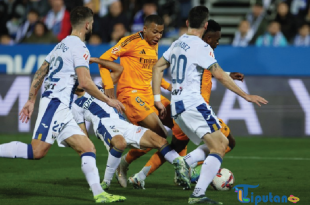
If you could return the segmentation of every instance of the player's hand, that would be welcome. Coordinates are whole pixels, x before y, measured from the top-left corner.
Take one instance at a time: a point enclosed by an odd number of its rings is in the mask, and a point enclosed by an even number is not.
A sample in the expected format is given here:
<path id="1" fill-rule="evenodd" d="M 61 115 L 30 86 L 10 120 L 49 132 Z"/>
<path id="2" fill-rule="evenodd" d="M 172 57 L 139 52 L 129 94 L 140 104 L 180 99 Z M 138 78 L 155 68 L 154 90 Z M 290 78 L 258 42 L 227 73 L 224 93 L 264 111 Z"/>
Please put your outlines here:
<path id="1" fill-rule="evenodd" d="M 97 58 L 95 57 L 91 57 L 89 61 L 89 64 L 96 63 L 97 63 Z"/>
<path id="2" fill-rule="evenodd" d="M 244 74 L 237 72 L 232 72 L 231 71 L 230 76 L 233 80 L 238 80 L 243 82 L 244 78 Z"/>
<path id="3" fill-rule="evenodd" d="M 268 101 L 261 97 L 256 95 L 248 95 L 244 98 L 249 102 L 252 102 L 258 104 L 256 105 L 261 106 L 261 104 L 267 104 L 268 102 Z"/>
<path id="4" fill-rule="evenodd" d="M 155 106 L 159 112 L 159 115 L 160 119 L 164 119 L 166 117 L 167 113 L 165 106 L 159 101 L 155 102 L 154 103 Z"/>
<path id="5" fill-rule="evenodd" d="M 105 89 L 105 95 L 112 99 L 115 99 L 114 90 L 114 88 L 110 88 L 112 89 Z"/>
<path id="6" fill-rule="evenodd" d="M 106 103 L 110 106 L 116 108 L 119 113 L 122 114 L 123 114 L 124 110 L 125 112 L 125 108 L 124 106 L 121 102 L 116 99 L 108 99 L 108 101 Z"/>
<path id="7" fill-rule="evenodd" d="M 30 119 L 34 109 L 34 102 L 27 101 L 23 108 L 19 114 L 20 118 L 18 119 L 22 121 L 22 123 L 28 123 L 28 122 Z"/>

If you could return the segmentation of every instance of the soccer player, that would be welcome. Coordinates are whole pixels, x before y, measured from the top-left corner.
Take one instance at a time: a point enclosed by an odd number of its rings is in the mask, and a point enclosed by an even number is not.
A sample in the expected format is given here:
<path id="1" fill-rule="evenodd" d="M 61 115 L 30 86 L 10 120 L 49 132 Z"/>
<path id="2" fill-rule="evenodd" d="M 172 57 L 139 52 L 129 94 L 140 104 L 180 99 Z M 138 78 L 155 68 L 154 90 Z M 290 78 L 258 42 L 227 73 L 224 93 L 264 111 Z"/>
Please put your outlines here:
<path id="1" fill-rule="evenodd" d="M 178 152 L 182 156 L 186 155 L 186 150 L 182 151 L 188 143 L 188 139 L 177 125 L 174 125 L 172 118 L 169 116 L 159 119 L 157 110 L 154 106 L 154 101 L 151 86 L 152 72 L 152 68 L 158 60 L 158 43 L 162 36 L 164 28 L 164 21 L 159 15 L 151 15 L 146 17 L 143 31 L 134 34 L 121 39 L 116 45 L 106 52 L 99 58 L 103 59 L 113 61 L 120 57 L 120 63 L 124 68 L 117 85 L 117 98 L 123 103 L 126 108 L 125 114 L 131 123 L 142 126 L 151 130 L 162 137 L 166 138 L 167 134 L 163 124 L 172 129 L 174 137 L 171 144 L 172 148 Z M 119 169 L 117 173 L 118 180 L 121 186 L 127 187 L 127 169 L 130 163 L 147 152 L 148 150 L 131 149 L 128 153 L 123 156 Z M 161 154 L 157 151 L 147 163 L 141 172 L 129 179 L 130 184 L 139 181 L 141 185 L 146 176 L 154 171 L 161 165 L 164 160 Z M 99 64 L 101 77 L 105 87 L 105 91 L 107 95 L 113 97 L 114 88 L 113 83 L 109 75 L 109 71 Z M 170 101 L 161 96 L 162 103 L 170 110 Z M 162 79 L 161 86 L 171 91 L 171 85 Z"/>
<path id="2" fill-rule="evenodd" d="M 221 27 L 217 22 L 213 20 L 209 20 L 208 22 L 208 26 L 202 37 L 203 41 L 210 45 L 213 50 L 219 45 L 219 41 L 221 37 Z M 212 75 L 210 71 L 206 69 L 203 72 L 202 76 L 201 85 L 201 94 L 205 101 L 209 104 L 210 96 L 211 96 L 212 80 Z M 228 139 L 229 143 L 226 149 L 226 153 L 227 153 L 232 150 L 235 146 L 235 140 L 232 135 L 230 131 L 230 128 L 221 120 L 223 119 L 219 119 L 219 121 L 221 125 L 221 131 Z M 241 73 L 237 72 L 227 72 L 228 75 L 234 80 L 236 80 L 243 81 L 244 77 L 245 76 Z"/>
<path id="3" fill-rule="evenodd" d="M 104 189 L 108 189 L 113 176 L 121 160 L 121 156 L 124 150 L 128 146 L 139 149 L 154 148 L 158 149 L 162 156 L 174 166 L 177 173 L 183 178 L 188 178 L 188 169 L 184 160 L 168 145 L 167 140 L 161 137 L 155 133 L 143 127 L 134 125 L 126 121 L 123 116 L 117 113 L 117 111 L 105 103 L 100 101 L 87 93 L 78 87 L 75 93 L 78 95 L 78 99 L 74 103 L 72 109 L 74 118 L 86 135 L 88 134 L 85 125 L 85 120 L 92 123 L 94 131 L 99 139 L 103 141 L 109 151 L 106 169 L 103 182 L 101 184 Z M 144 187 L 143 182 L 137 182 L 137 186 Z M 98 86 L 99 89 L 104 93 L 103 87 Z M 103 61 L 100 59 L 94 59 L 96 60 Z"/>
<path id="4" fill-rule="evenodd" d="M 219 43 L 219 41 L 221 37 L 221 28 L 219 24 L 213 20 L 209 20 L 207 29 L 204 34 L 202 38 L 205 42 L 209 44 L 213 50 L 216 48 Z M 212 83 L 212 75 L 210 71 L 208 70 L 204 70 L 202 77 L 201 84 L 201 94 L 206 102 L 209 104 L 210 97 L 211 93 Z M 230 131 L 230 129 L 220 118 L 219 121 L 221 125 L 221 131 L 227 138 L 229 142 L 229 143 L 226 149 L 226 153 L 230 152 L 235 146 L 235 140 L 232 135 Z M 244 75 L 240 73 L 236 72 L 232 72 L 228 74 L 231 76 L 230 77 L 234 80 L 238 80 L 243 81 L 244 77 Z M 203 161 L 199 162 L 194 164 L 191 166 L 194 167 L 203 163 Z M 210 150 L 204 149 L 207 154 Z M 178 184 L 178 183 L 175 177 L 175 183 Z M 160 161 L 163 163 L 166 161 Z M 193 171 L 196 169 L 190 169 Z"/>
<path id="5" fill-rule="evenodd" d="M 254 95 L 250 95 L 241 90 L 234 82 L 219 66 L 214 56 L 213 49 L 206 43 L 201 38 L 208 25 L 208 9 L 204 6 L 198 6 L 191 9 L 187 20 L 188 32 L 175 41 L 159 60 L 153 68 L 153 79 L 152 81 L 155 105 L 161 115 L 165 116 L 166 112 L 165 106 L 160 101 L 160 84 L 164 70 L 169 67 L 171 68 L 172 82 L 172 93 L 176 93 L 171 96 L 171 109 L 172 115 L 176 122 L 193 143 L 197 145 L 203 140 L 204 144 L 185 156 L 186 162 L 190 165 L 198 161 L 204 160 L 201 170 L 200 178 L 193 192 L 188 201 L 191 204 L 198 203 L 221 204 L 221 202 L 217 202 L 210 199 L 205 196 L 205 191 L 219 169 L 228 143 L 227 139 L 220 130 L 221 127 L 218 119 L 210 106 L 204 100 L 201 94 L 201 80 L 204 69 L 210 70 L 211 74 L 227 88 L 231 90 L 249 102 L 253 102 L 260 106 L 268 103 L 264 98 Z M 207 157 L 202 147 L 206 147 L 211 151 Z"/>
<path id="6" fill-rule="evenodd" d="M 81 157 L 82 170 L 93 193 L 95 201 L 101 203 L 124 201 L 125 197 L 109 194 L 105 192 L 100 185 L 100 180 L 98 170 L 96 164 L 96 157 L 94 145 L 85 135 L 74 120 L 71 110 L 71 106 L 74 92 L 79 83 L 79 86 L 98 99 L 116 108 L 120 111 L 123 107 L 119 101 L 110 99 L 101 92 L 96 86 L 91 79 L 89 69 L 89 62 L 90 54 L 84 43 L 85 38 L 91 34 L 93 21 L 93 14 L 92 10 L 86 7 L 77 7 L 70 13 L 70 19 L 72 27 L 72 33 L 55 46 L 53 50 L 48 54 L 39 70 L 36 72 L 30 88 L 29 97 L 20 114 L 20 120 L 27 123 L 32 115 L 37 94 L 45 77 L 47 77 L 44 83 L 46 89 L 41 98 L 40 102 L 39 111 L 31 144 L 27 144 L 20 142 L 12 142 L 0 145 L 0 157 L 32 159 L 40 159 L 44 157 L 56 139 L 60 147 L 72 147 Z"/>

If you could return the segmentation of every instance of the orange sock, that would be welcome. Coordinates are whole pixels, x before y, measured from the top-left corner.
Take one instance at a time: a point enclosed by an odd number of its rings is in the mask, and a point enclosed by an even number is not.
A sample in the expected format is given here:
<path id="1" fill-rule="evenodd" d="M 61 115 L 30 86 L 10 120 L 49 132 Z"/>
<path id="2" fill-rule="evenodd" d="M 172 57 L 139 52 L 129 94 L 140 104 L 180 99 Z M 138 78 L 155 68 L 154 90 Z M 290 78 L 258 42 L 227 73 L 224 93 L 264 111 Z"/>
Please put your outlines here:
<path id="1" fill-rule="evenodd" d="M 144 150 L 136 149 L 132 149 L 126 154 L 126 158 L 125 159 L 128 164 L 129 164 L 136 159 L 142 156 L 151 150 L 151 148 L 149 148 Z"/>
<path id="2" fill-rule="evenodd" d="M 187 145 L 180 153 L 179 151 L 179 155 L 183 157 L 187 155 Z"/>
<path id="3" fill-rule="evenodd" d="M 165 159 L 160 153 L 158 150 L 156 153 L 154 153 L 150 159 L 144 167 L 150 167 L 150 169 L 147 174 L 147 176 L 148 176 L 158 169 L 166 160 Z"/>

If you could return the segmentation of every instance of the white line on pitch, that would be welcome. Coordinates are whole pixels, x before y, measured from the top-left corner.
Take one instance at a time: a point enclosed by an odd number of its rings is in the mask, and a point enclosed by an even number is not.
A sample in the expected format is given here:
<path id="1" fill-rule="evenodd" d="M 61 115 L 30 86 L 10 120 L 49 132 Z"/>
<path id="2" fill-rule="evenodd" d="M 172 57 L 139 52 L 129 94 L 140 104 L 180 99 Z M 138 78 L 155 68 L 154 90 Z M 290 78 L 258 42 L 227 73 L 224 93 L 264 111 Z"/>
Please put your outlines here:
<path id="1" fill-rule="evenodd" d="M 288 160 L 299 161 L 310 160 L 310 158 L 297 158 L 281 157 L 265 157 L 249 156 L 226 156 L 223 158 L 238 159 L 249 159 L 266 160 Z"/>

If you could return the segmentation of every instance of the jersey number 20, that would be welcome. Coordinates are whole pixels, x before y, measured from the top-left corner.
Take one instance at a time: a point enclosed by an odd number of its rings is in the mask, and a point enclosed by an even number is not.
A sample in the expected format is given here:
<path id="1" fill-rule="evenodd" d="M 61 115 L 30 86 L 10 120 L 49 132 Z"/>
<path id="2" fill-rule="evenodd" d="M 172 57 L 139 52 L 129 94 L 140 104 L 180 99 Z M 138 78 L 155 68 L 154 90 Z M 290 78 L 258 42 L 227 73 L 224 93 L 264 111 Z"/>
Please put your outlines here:
<path id="1" fill-rule="evenodd" d="M 185 55 L 179 55 L 178 59 L 174 53 L 171 57 L 172 70 L 171 72 L 172 78 L 172 82 L 173 84 L 177 83 L 181 84 L 184 80 L 185 76 L 185 71 L 187 63 L 187 59 Z M 183 60 L 182 76 L 180 78 L 180 68 L 179 70 L 181 60 Z M 176 79 L 174 78 L 175 66 L 176 68 Z"/>

